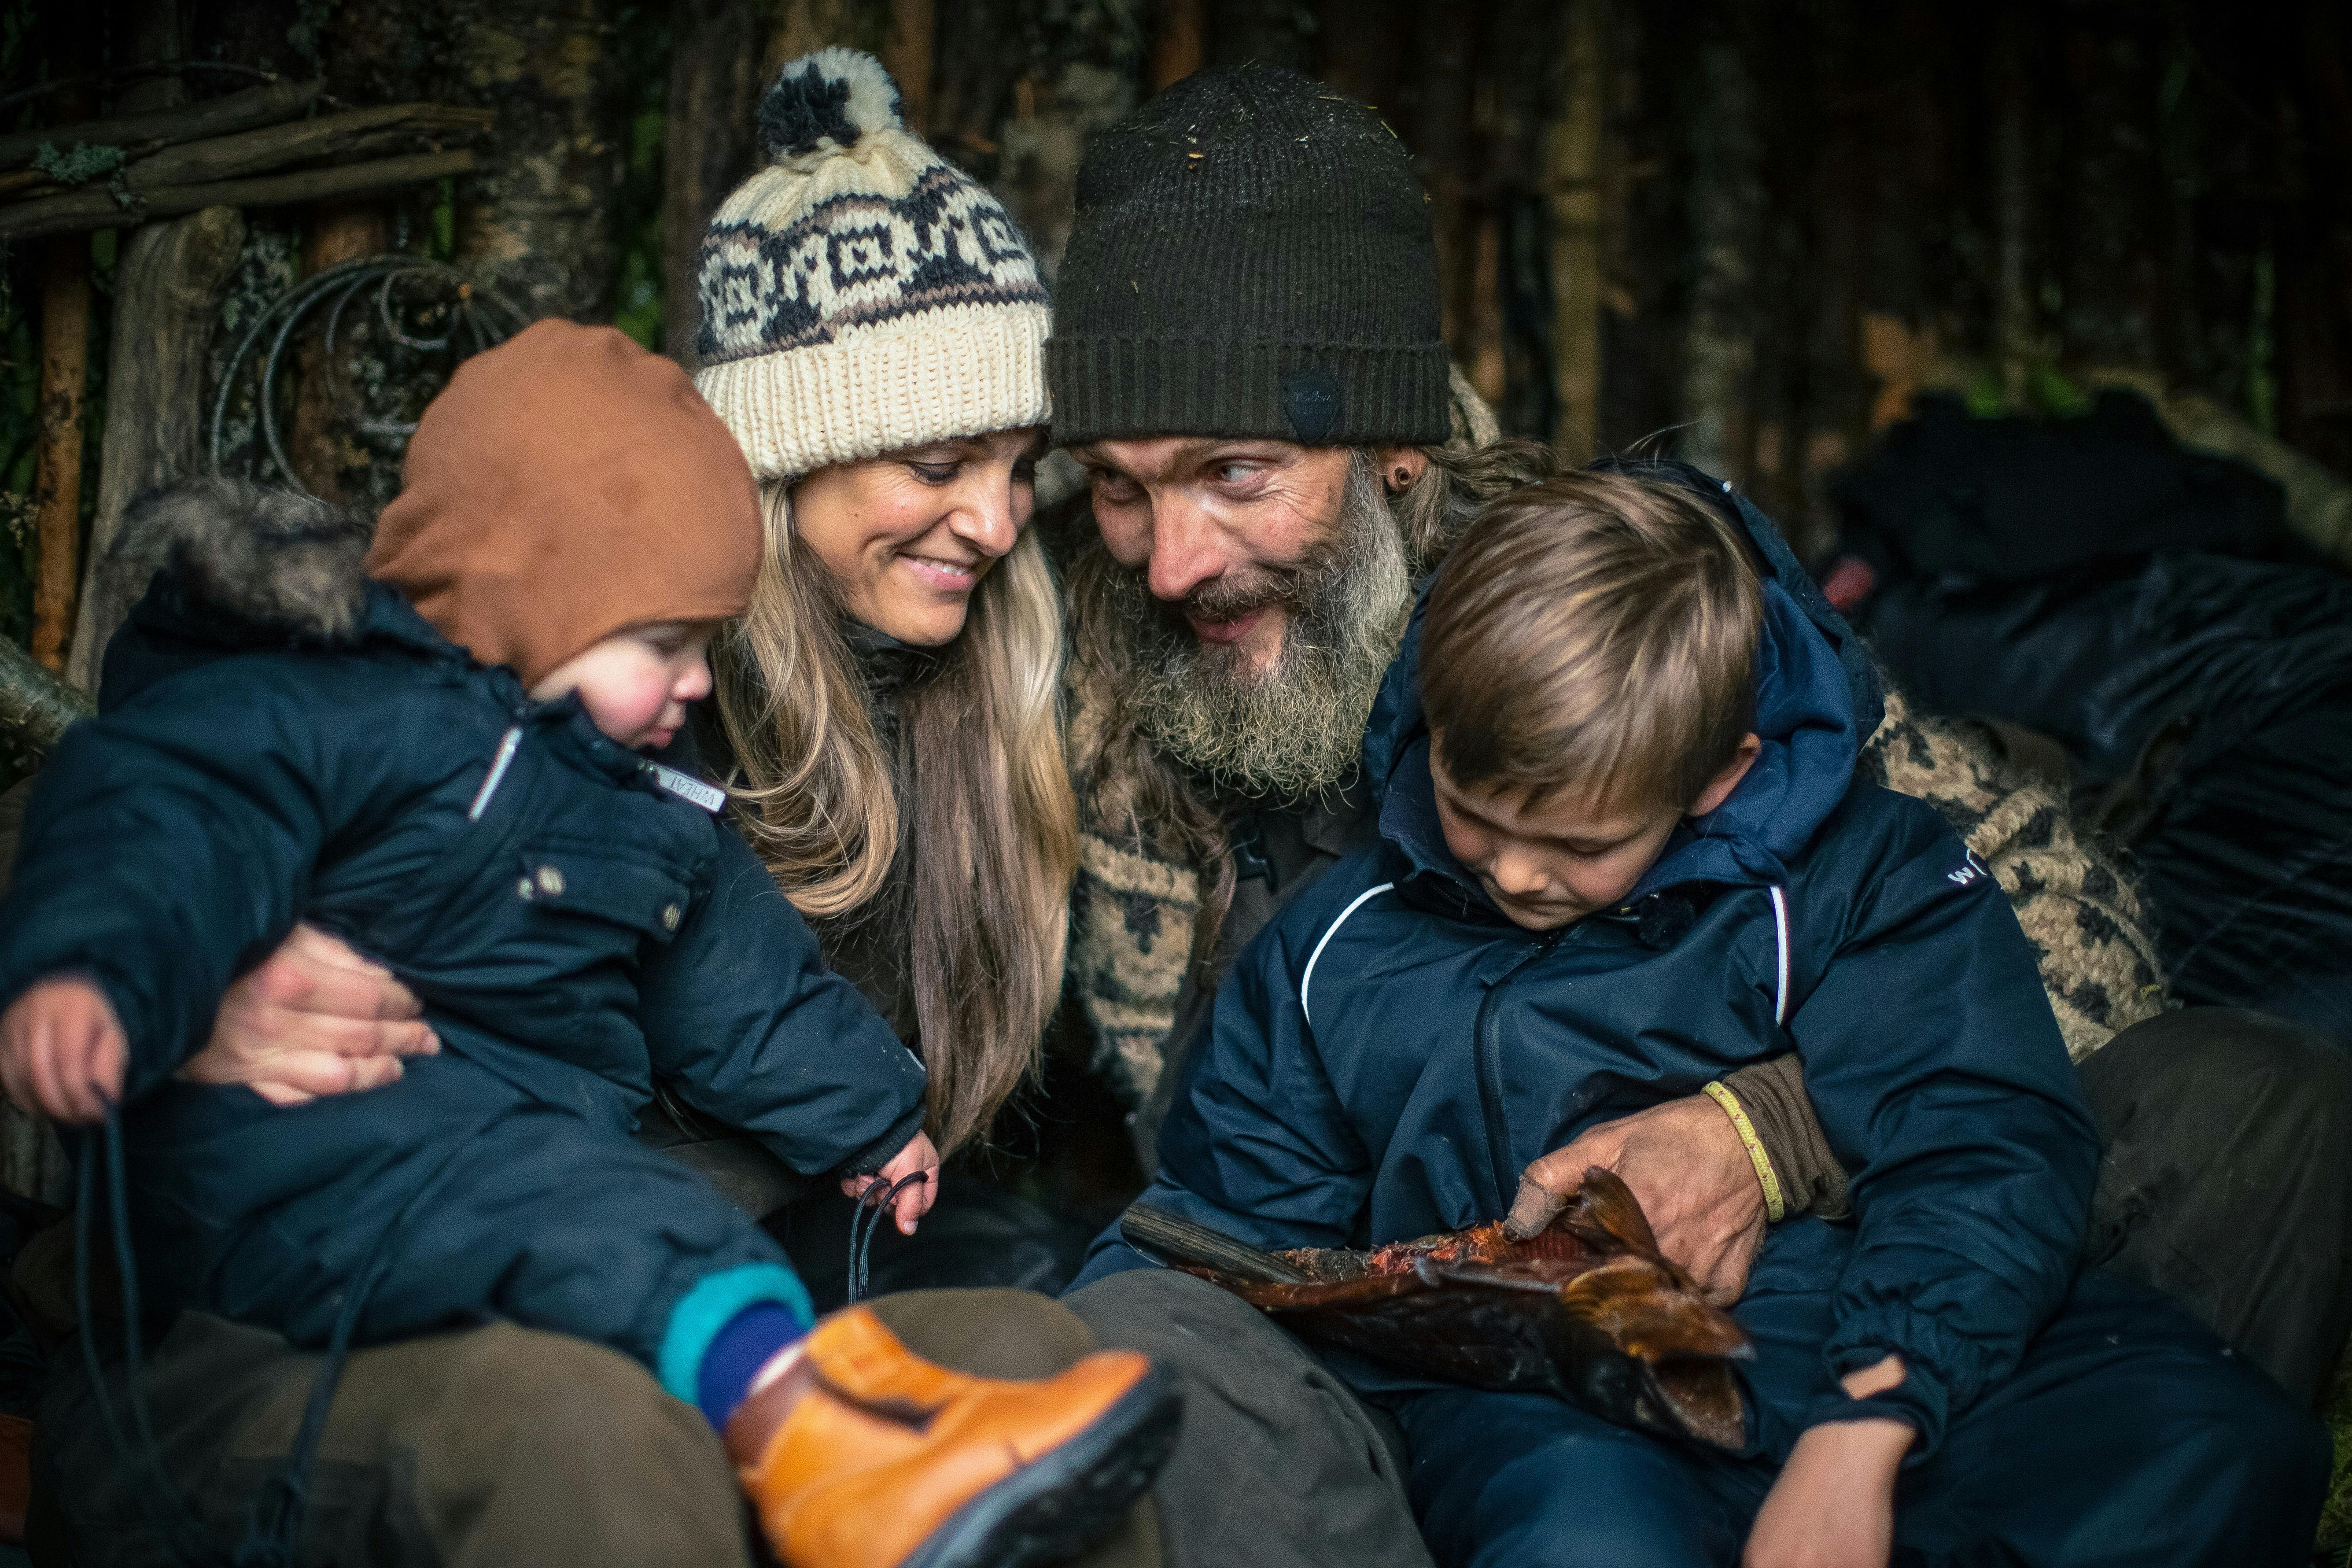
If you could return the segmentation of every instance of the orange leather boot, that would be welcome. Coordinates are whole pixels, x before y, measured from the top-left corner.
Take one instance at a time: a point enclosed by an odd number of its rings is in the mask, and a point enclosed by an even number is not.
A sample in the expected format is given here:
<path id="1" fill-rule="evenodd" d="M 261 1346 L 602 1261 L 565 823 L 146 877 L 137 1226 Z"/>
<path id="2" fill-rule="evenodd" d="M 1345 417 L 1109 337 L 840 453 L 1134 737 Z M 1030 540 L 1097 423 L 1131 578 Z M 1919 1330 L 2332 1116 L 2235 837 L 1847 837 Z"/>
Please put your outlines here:
<path id="1" fill-rule="evenodd" d="M 739 1469 L 773 1552 L 790 1568 L 1018 1568 L 1071 1555 L 1108 1529 L 1149 1484 L 1173 1445 L 1181 1402 L 1171 1380 L 1135 1352 L 1097 1352 L 1050 1379 L 1018 1383 L 966 1376 L 916 1357 L 866 1308 L 852 1308 L 825 1318 L 803 1342 L 814 1384 L 801 1393 L 790 1377 L 750 1398 L 729 1422 L 728 1448 L 740 1456 L 785 1398 L 799 1397 L 751 1462 Z"/>

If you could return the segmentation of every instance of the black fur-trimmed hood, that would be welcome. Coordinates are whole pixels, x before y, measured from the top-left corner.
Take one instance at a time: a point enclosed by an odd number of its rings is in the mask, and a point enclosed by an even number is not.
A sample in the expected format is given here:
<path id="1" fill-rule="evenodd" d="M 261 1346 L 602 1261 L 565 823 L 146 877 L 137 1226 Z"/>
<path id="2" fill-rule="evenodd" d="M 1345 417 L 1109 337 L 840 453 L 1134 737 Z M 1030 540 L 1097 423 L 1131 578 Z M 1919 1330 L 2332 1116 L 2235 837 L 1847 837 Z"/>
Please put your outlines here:
<path id="1" fill-rule="evenodd" d="M 151 492 L 131 504 L 103 568 L 108 591 L 166 614 L 176 621 L 335 643 L 354 637 L 364 617 L 367 597 L 363 562 L 375 528 L 373 516 L 285 489 L 232 478 L 206 477 Z"/>

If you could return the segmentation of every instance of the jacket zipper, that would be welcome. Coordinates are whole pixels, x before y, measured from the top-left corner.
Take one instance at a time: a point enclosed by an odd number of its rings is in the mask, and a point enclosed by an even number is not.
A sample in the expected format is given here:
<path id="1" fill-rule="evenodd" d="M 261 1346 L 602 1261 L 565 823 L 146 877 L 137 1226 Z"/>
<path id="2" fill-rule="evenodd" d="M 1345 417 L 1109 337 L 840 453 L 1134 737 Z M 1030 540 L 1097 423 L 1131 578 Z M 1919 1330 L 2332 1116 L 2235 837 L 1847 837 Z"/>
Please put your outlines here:
<path id="1" fill-rule="evenodd" d="M 1498 1217 L 1507 1213 L 1516 1194 L 1517 1172 L 1510 1167 L 1511 1149 L 1501 1078 L 1499 1026 L 1494 1016 L 1497 999 L 1510 978 L 1557 946 L 1576 926 L 1550 933 L 1525 950 L 1517 961 L 1494 979 L 1481 1001 L 1474 1026 L 1475 1063 L 1487 1136 L 1496 1204 L 1494 1212 Z"/>

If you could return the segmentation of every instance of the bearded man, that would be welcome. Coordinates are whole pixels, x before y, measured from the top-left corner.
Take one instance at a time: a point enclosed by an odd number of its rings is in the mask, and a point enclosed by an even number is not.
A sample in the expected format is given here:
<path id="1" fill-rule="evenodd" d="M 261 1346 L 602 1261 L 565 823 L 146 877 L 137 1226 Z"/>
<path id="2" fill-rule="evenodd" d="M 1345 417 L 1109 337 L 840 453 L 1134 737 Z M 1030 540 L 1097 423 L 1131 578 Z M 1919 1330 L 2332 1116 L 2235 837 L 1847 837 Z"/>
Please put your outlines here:
<path id="1" fill-rule="evenodd" d="M 1247 66 L 1191 77 L 1094 142 L 1085 159 L 1048 354 L 1055 436 L 1087 471 L 1086 519 L 1064 521 L 1073 635 L 1073 738 L 1084 831 L 1071 968 L 1104 1068 L 1127 1093 L 1148 1169 L 1160 1117 L 1189 1084 L 1185 1065 L 1208 1000 L 1240 949 L 1279 905 L 1372 836 L 1376 806 L 1358 776 L 1358 745 L 1415 590 L 1483 500 L 1547 471 L 1546 453 L 1505 442 L 1445 359 L 1428 211 L 1401 146 L 1371 111 L 1291 72 Z M 2062 801 L 2007 772 L 1984 729 L 1911 712 L 1893 691 L 1861 767 L 1940 808 L 2011 898 L 2102 1128 L 2105 1147 L 2088 1260 L 2168 1290 L 2306 1400 L 2315 1397 L 2347 1329 L 2352 1073 L 2326 1041 L 2277 1020 L 2213 1009 L 2169 1013 L 2133 889 L 2073 833 Z M 1615 1168 L 1642 1200 L 1665 1250 L 1725 1300 L 1737 1295 L 1767 1221 L 1765 1180 L 1725 1109 L 1695 1097 L 1592 1130 L 1527 1169 L 1513 1215 L 1545 1218 L 1590 1164 Z M 1788 1212 L 1842 1213 L 1846 1182 L 1790 1057 L 1727 1079 L 1755 1125 Z M 1104 1250 L 1067 1301 L 1105 1341 L 1152 1350 L 1205 1381 L 1223 1352 L 1213 1336 L 1150 1332 L 1154 1315 L 1193 1312 L 1198 1282 L 1163 1273 L 1102 1273 Z M 1158 1489 L 1172 1542 L 1181 1533 L 1169 1501 L 1192 1486 L 1211 1398 L 1196 1386 L 1188 1435 Z M 1262 1421 L 1295 1449 L 1314 1421 L 1293 1405 Z M 1345 1392 L 1318 1391 L 1331 1419 L 1379 1426 Z"/>

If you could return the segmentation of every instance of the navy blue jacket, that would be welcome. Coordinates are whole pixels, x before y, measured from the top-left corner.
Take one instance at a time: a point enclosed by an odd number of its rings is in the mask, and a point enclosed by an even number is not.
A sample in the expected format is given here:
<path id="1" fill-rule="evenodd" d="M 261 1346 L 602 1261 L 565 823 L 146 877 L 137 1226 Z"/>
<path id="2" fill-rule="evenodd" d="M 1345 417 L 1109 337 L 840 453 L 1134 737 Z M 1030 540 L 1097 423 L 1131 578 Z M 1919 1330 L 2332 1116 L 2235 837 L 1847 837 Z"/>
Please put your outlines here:
<path id="1" fill-rule="evenodd" d="M 755 1134 L 801 1173 L 877 1169 L 920 1129 L 923 1069 L 853 988 L 824 968 L 814 936 L 741 840 L 702 806 L 661 787 L 647 761 L 599 734 L 575 699 L 533 703 L 509 671 L 476 665 L 387 587 L 368 584 L 354 627 L 337 635 L 232 618 L 166 572 L 110 648 L 101 715 L 72 730 L 41 774 L 27 811 L 12 889 L 0 908 L 0 1006 L 41 976 L 69 970 L 94 976 L 110 996 L 131 1042 L 126 1097 L 136 1101 L 203 1047 L 224 989 L 304 921 L 383 962 L 418 994 L 446 1049 L 487 1068 L 531 1099 L 625 1131 L 661 1079 L 695 1108 Z M 485 788 L 509 735 L 514 742 L 492 789 Z"/>
<path id="2" fill-rule="evenodd" d="M 1597 1123 L 1687 1095 L 1737 1068 L 1794 1048 L 1832 1146 L 1853 1173 L 1853 1228 L 1794 1220 L 1769 1237 L 1754 1278 L 1769 1279 L 1780 1251 L 1834 1291 L 1831 1331 L 1795 1420 L 1862 1413 L 1832 1379 L 1895 1351 L 1911 1376 L 1870 1411 L 1912 1421 L 1929 1452 L 1948 1418 L 2011 1369 L 2070 1285 L 2096 1162 L 2095 1136 L 2024 936 L 2004 895 L 1928 805 L 1853 779 L 1857 749 L 1879 717 L 1875 679 L 1867 658 L 1759 512 L 1719 494 L 1745 528 L 1765 577 L 1766 624 L 1758 662 L 1759 758 L 1717 811 L 1682 825 L 1622 905 L 1546 933 L 1509 923 L 1445 847 L 1435 812 L 1417 679 L 1418 613 L 1368 732 L 1367 763 L 1384 793 L 1379 844 L 1338 865 L 1261 931 L 1217 995 L 1206 1037 L 1161 1135 L 1162 1169 L 1142 1198 L 1264 1247 L 1365 1247 L 1468 1226 L 1506 1215 L 1523 1167 Z M 1107 1232 L 1080 1282 L 1141 1261 Z"/>

